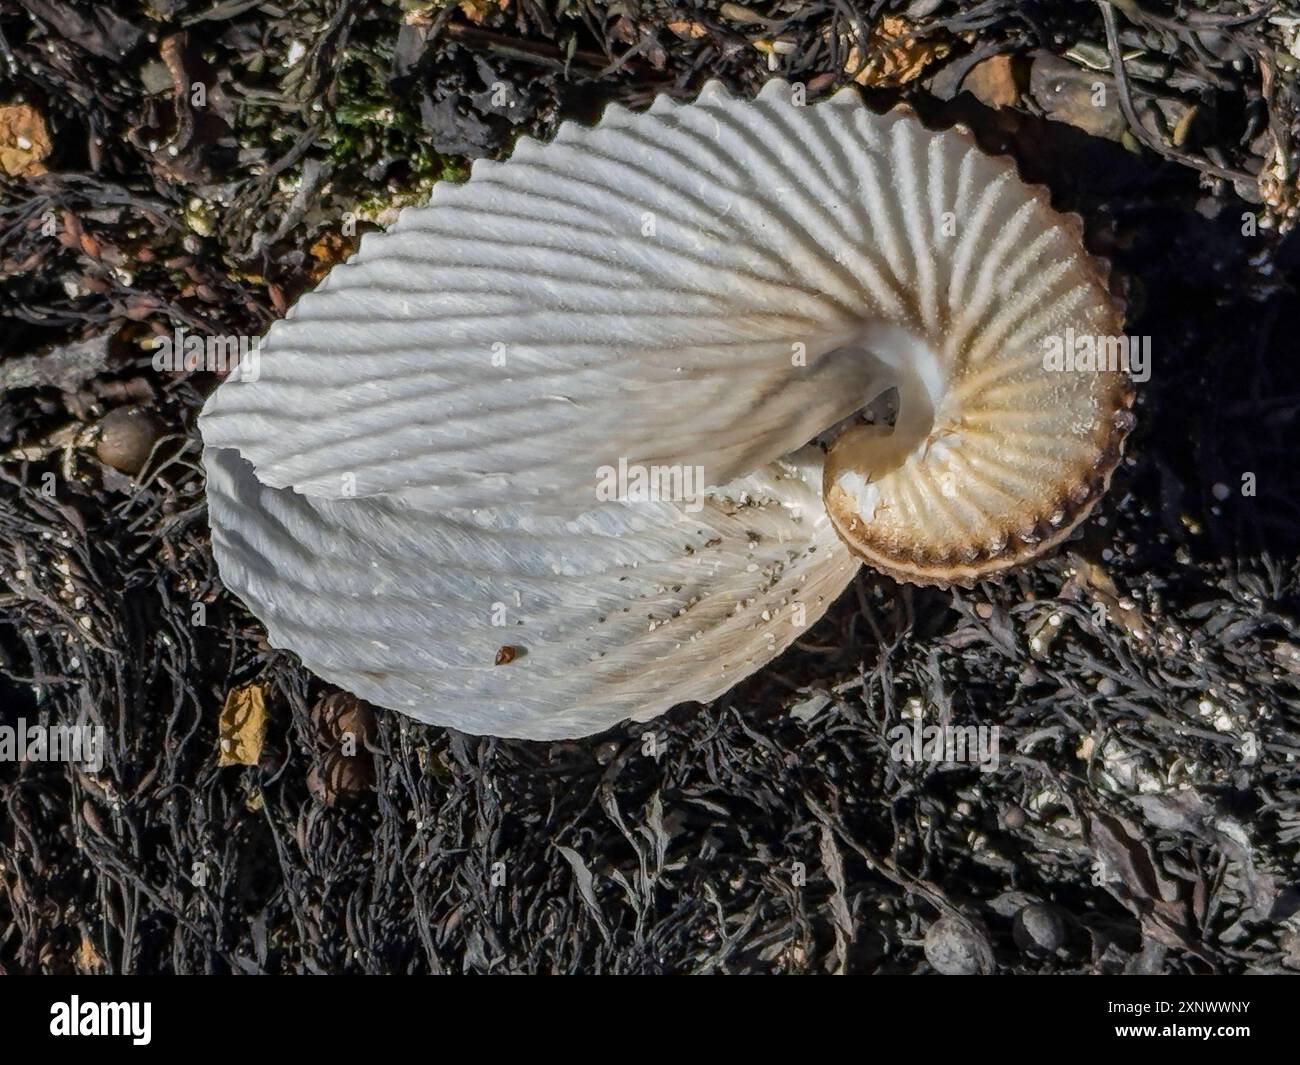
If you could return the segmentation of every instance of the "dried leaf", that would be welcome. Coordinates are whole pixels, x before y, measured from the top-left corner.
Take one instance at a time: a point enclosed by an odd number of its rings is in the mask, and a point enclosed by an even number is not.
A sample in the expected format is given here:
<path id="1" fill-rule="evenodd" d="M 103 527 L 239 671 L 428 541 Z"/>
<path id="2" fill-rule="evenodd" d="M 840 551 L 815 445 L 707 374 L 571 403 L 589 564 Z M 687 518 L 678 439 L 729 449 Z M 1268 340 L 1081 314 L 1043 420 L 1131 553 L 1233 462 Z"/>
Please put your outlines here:
<path id="1" fill-rule="evenodd" d="M 467 19 L 476 24 L 480 24 L 495 10 L 505 10 L 508 6 L 510 0 L 460 0 L 459 7 Z"/>
<path id="2" fill-rule="evenodd" d="M 33 177 L 47 172 L 43 161 L 51 153 L 52 145 L 43 117 L 34 107 L 28 104 L 17 104 L 0 107 L 0 167 L 10 176 Z"/>
<path id="3" fill-rule="evenodd" d="M 679 38 L 685 40 L 702 38 L 708 34 L 707 27 L 698 22 L 682 19 L 670 20 L 666 23 L 667 29 Z"/>
<path id="4" fill-rule="evenodd" d="M 91 974 L 101 971 L 105 965 L 103 959 L 99 954 L 83 930 L 80 945 L 75 954 L 74 963 L 79 972 L 85 974 Z"/>
<path id="5" fill-rule="evenodd" d="M 914 28 L 903 19 L 896 16 L 885 16 L 872 30 L 867 39 L 865 53 L 856 42 L 850 47 L 844 68 L 859 85 L 878 87 L 900 86 L 918 78 L 932 61 L 947 55 L 952 47 L 948 41 L 916 38 Z"/>
<path id="6" fill-rule="evenodd" d="M 266 712 L 262 686 L 254 684 L 232 689 L 228 694 L 219 721 L 218 767 L 240 764 L 256 765 L 260 758 L 266 730 Z"/>
<path id="7" fill-rule="evenodd" d="M 981 102 L 992 108 L 1014 106 L 1018 101 L 1020 96 L 1015 75 L 1013 57 L 1008 54 L 1000 54 L 981 61 L 970 70 L 962 82 L 962 88 L 970 92 Z"/>

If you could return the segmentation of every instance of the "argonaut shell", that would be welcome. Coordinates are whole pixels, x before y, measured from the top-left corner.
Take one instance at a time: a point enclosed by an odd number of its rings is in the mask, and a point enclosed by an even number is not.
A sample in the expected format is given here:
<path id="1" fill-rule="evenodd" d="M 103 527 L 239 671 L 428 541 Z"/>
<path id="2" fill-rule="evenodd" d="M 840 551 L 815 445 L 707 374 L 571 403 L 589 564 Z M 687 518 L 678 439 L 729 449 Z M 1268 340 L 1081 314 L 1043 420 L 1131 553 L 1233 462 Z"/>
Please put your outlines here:
<path id="1" fill-rule="evenodd" d="M 224 582 L 317 674 L 379 705 L 471 732 L 541 739 L 578 736 L 718 695 L 782 651 L 824 612 L 864 559 L 903 580 L 961 584 L 1027 560 L 1065 536 L 1104 491 L 1130 421 L 1123 373 L 1046 371 L 1044 342 L 1063 333 L 1115 336 L 1123 321 L 1074 219 L 1060 215 L 1003 160 L 984 155 L 962 131 L 931 132 L 905 112 L 876 116 L 848 89 L 817 105 L 799 106 L 785 82 L 770 82 L 755 101 L 733 99 L 715 82 L 691 105 L 660 98 L 642 115 L 612 106 L 594 129 L 566 123 L 550 145 L 523 140 L 507 162 L 476 162 L 468 183 L 437 185 L 427 206 L 407 209 L 268 331 L 258 379 L 223 382 L 201 414 L 214 549 Z M 708 492 L 598 494 L 609 471 L 700 473 Z M 854 416 L 891 387 L 899 399 L 893 431 Z"/>

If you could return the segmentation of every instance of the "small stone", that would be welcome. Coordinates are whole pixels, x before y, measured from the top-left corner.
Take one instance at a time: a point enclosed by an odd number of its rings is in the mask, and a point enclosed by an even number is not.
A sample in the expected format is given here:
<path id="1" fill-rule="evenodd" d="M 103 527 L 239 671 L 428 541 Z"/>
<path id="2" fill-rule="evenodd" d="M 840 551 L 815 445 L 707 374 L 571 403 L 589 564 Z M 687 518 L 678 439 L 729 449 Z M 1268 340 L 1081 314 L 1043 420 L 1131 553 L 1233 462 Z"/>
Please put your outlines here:
<path id="1" fill-rule="evenodd" d="M 1035 904 L 1026 906 L 1018 912 L 1013 922 L 1012 933 L 1017 946 L 1025 953 L 1054 953 L 1066 944 L 1067 938 L 1067 927 L 1063 912 L 1059 907 L 1049 904 Z"/>
<path id="2" fill-rule="evenodd" d="M 1005 828 L 1011 830 L 1015 830 L 1023 827 L 1026 822 L 1026 815 L 1024 810 L 1018 806 L 1012 805 L 1005 809 L 1002 816 L 1002 823 Z"/>
<path id="3" fill-rule="evenodd" d="M 926 959 L 937 972 L 947 975 L 988 975 L 994 971 L 994 958 L 991 945 L 983 931 L 969 921 L 954 917 L 943 917 L 930 926 L 925 937 L 924 950 Z"/>
<path id="4" fill-rule="evenodd" d="M 127 406 L 110 411 L 98 424 L 99 437 L 96 447 L 96 455 L 101 462 L 123 473 L 135 475 L 145 466 L 161 433 L 161 425 L 141 407 Z"/>

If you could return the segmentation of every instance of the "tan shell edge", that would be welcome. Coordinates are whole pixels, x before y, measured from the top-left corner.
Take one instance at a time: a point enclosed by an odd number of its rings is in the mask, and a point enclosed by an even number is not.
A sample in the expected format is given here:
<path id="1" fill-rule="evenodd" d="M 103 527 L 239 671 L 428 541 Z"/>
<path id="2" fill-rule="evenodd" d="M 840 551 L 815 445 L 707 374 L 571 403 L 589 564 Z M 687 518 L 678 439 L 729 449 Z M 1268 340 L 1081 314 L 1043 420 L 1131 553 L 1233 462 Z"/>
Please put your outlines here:
<path id="1" fill-rule="evenodd" d="M 981 580 L 996 578 L 1040 560 L 1064 542 L 1084 522 L 1107 492 L 1113 474 L 1122 458 L 1127 437 L 1136 422 L 1130 410 L 1136 397 L 1131 379 L 1124 372 L 1114 372 L 1111 416 L 1096 427 L 1095 439 L 1100 452 L 1095 461 L 1068 483 L 1060 483 L 1057 503 L 1045 514 L 1028 515 L 1017 529 L 1007 531 L 1005 548 L 994 552 L 984 545 L 972 545 L 968 551 L 942 557 L 918 541 L 909 552 L 888 551 L 864 538 L 859 517 L 847 508 L 845 493 L 827 480 L 823 485 L 824 503 L 837 531 L 852 553 L 877 571 L 896 580 L 924 586 L 969 588 Z M 1005 163 L 1033 199 L 1045 206 L 1073 236 L 1091 268 L 1096 285 L 1109 299 L 1113 316 L 1113 334 L 1122 331 L 1126 315 L 1125 301 L 1112 290 L 1111 261 L 1087 250 L 1086 227 L 1080 214 L 1055 210 L 1051 203 L 1050 190 L 1043 184 L 1024 181 L 1017 160 L 1009 153 L 991 153 L 982 147 L 972 131 L 962 123 L 943 128 L 925 124 L 910 105 L 899 103 L 885 113 L 901 112 L 931 130 L 950 132 L 963 138 L 986 157 Z"/>
<path id="2" fill-rule="evenodd" d="M 942 558 L 927 551 L 925 545 L 917 543 L 909 554 L 887 554 L 861 538 L 857 530 L 860 520 L 846 508 L 844 492 L 836 486 L 830 486 L 825 495 L 825 505 L 838 533 L 854 555 L 887 576 L 899 581 L 928 586 L 967 587 L 1037 561 L 1059 546 L 1088 516 L 1107 491 L 1113 474 L 1123 454 L 1125 440 L 1135 421 L 1130 411 L 1132 391 L 1124 381 L 1124 395 L 1107 431 L 1108 439 L 1097 462 L 1062 493 L 1054 512 L 1064 514 L 1061 521 L 1053 525 L 1048 514 L 1027 518 L 1021 528 L 1007 535 L 1005 548 L 995 553 L 984 547 L 972 547 L 966 558 Z"/>

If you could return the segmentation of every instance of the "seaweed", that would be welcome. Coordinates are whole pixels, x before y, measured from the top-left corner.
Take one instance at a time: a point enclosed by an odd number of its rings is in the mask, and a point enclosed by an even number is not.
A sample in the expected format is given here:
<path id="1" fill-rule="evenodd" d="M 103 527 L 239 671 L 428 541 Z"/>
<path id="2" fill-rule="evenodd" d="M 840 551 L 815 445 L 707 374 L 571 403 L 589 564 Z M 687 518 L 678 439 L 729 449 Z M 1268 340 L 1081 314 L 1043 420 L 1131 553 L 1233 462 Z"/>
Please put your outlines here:
<path id="1" fill-rule="evenodd" d="M 425 3 L 145 0 L 103 5 L 0 2 L 0 104 L 34 107 L 52 145 L 34 173 L 0 173 L 0 724 L 101 726 L 103 765 L 0 760 L 0 970 L 27 972 L 925 972 L 1277 972 L 1300 969 L 1296 860 L 1300 837 L 1300 468 L 1292 455 L 1300 376 L 1294 356 L 1297 170 L 1296 22 L 1265 4 L 832 2 L 731 4 L 500 0 Z M 339 725 L 344 699 L 279 650 L 219 581 L 209 543 L 195 418 L 215 374 L 152 368 L 152 341 L 175 330 L 256 336 L 397 206 L 569 118 L 591 120 L 607 102 L 643 107 L 660 92 L 687 99 L 710 77 L 749 93 L 774 74 L 805 82 L 814 100 L 856 79 L 875 107 L 906 100 L 930 123 L 963 122 L 1083 218 L 1125 288 L 1131 332 L 1154 340 L 1130 452 L 1099 515 L 1059 557 L 998 584 L 952 593 L 904 588 L 866 572 L 803 641 L 721 699 L 581 741 L 533 745 L 466 736 L 381 711 L 351 731 Z M 896 736 L 917 724 L 998 727 L 998 767 L 898 757 Z M 134 475 L 106 466 L 95 449 L 99 419 L 126 404 L 147 409 L 156 427 L 148 462 Z M 254 757 L 221 766 L 222 712 L 233 691 L 253 688 L 266 714 Z M 1085 128 L 1076 86 L 1107 90 L 1105 122 Z M 361 747 L 335 758 L 340 734 Z"/>

